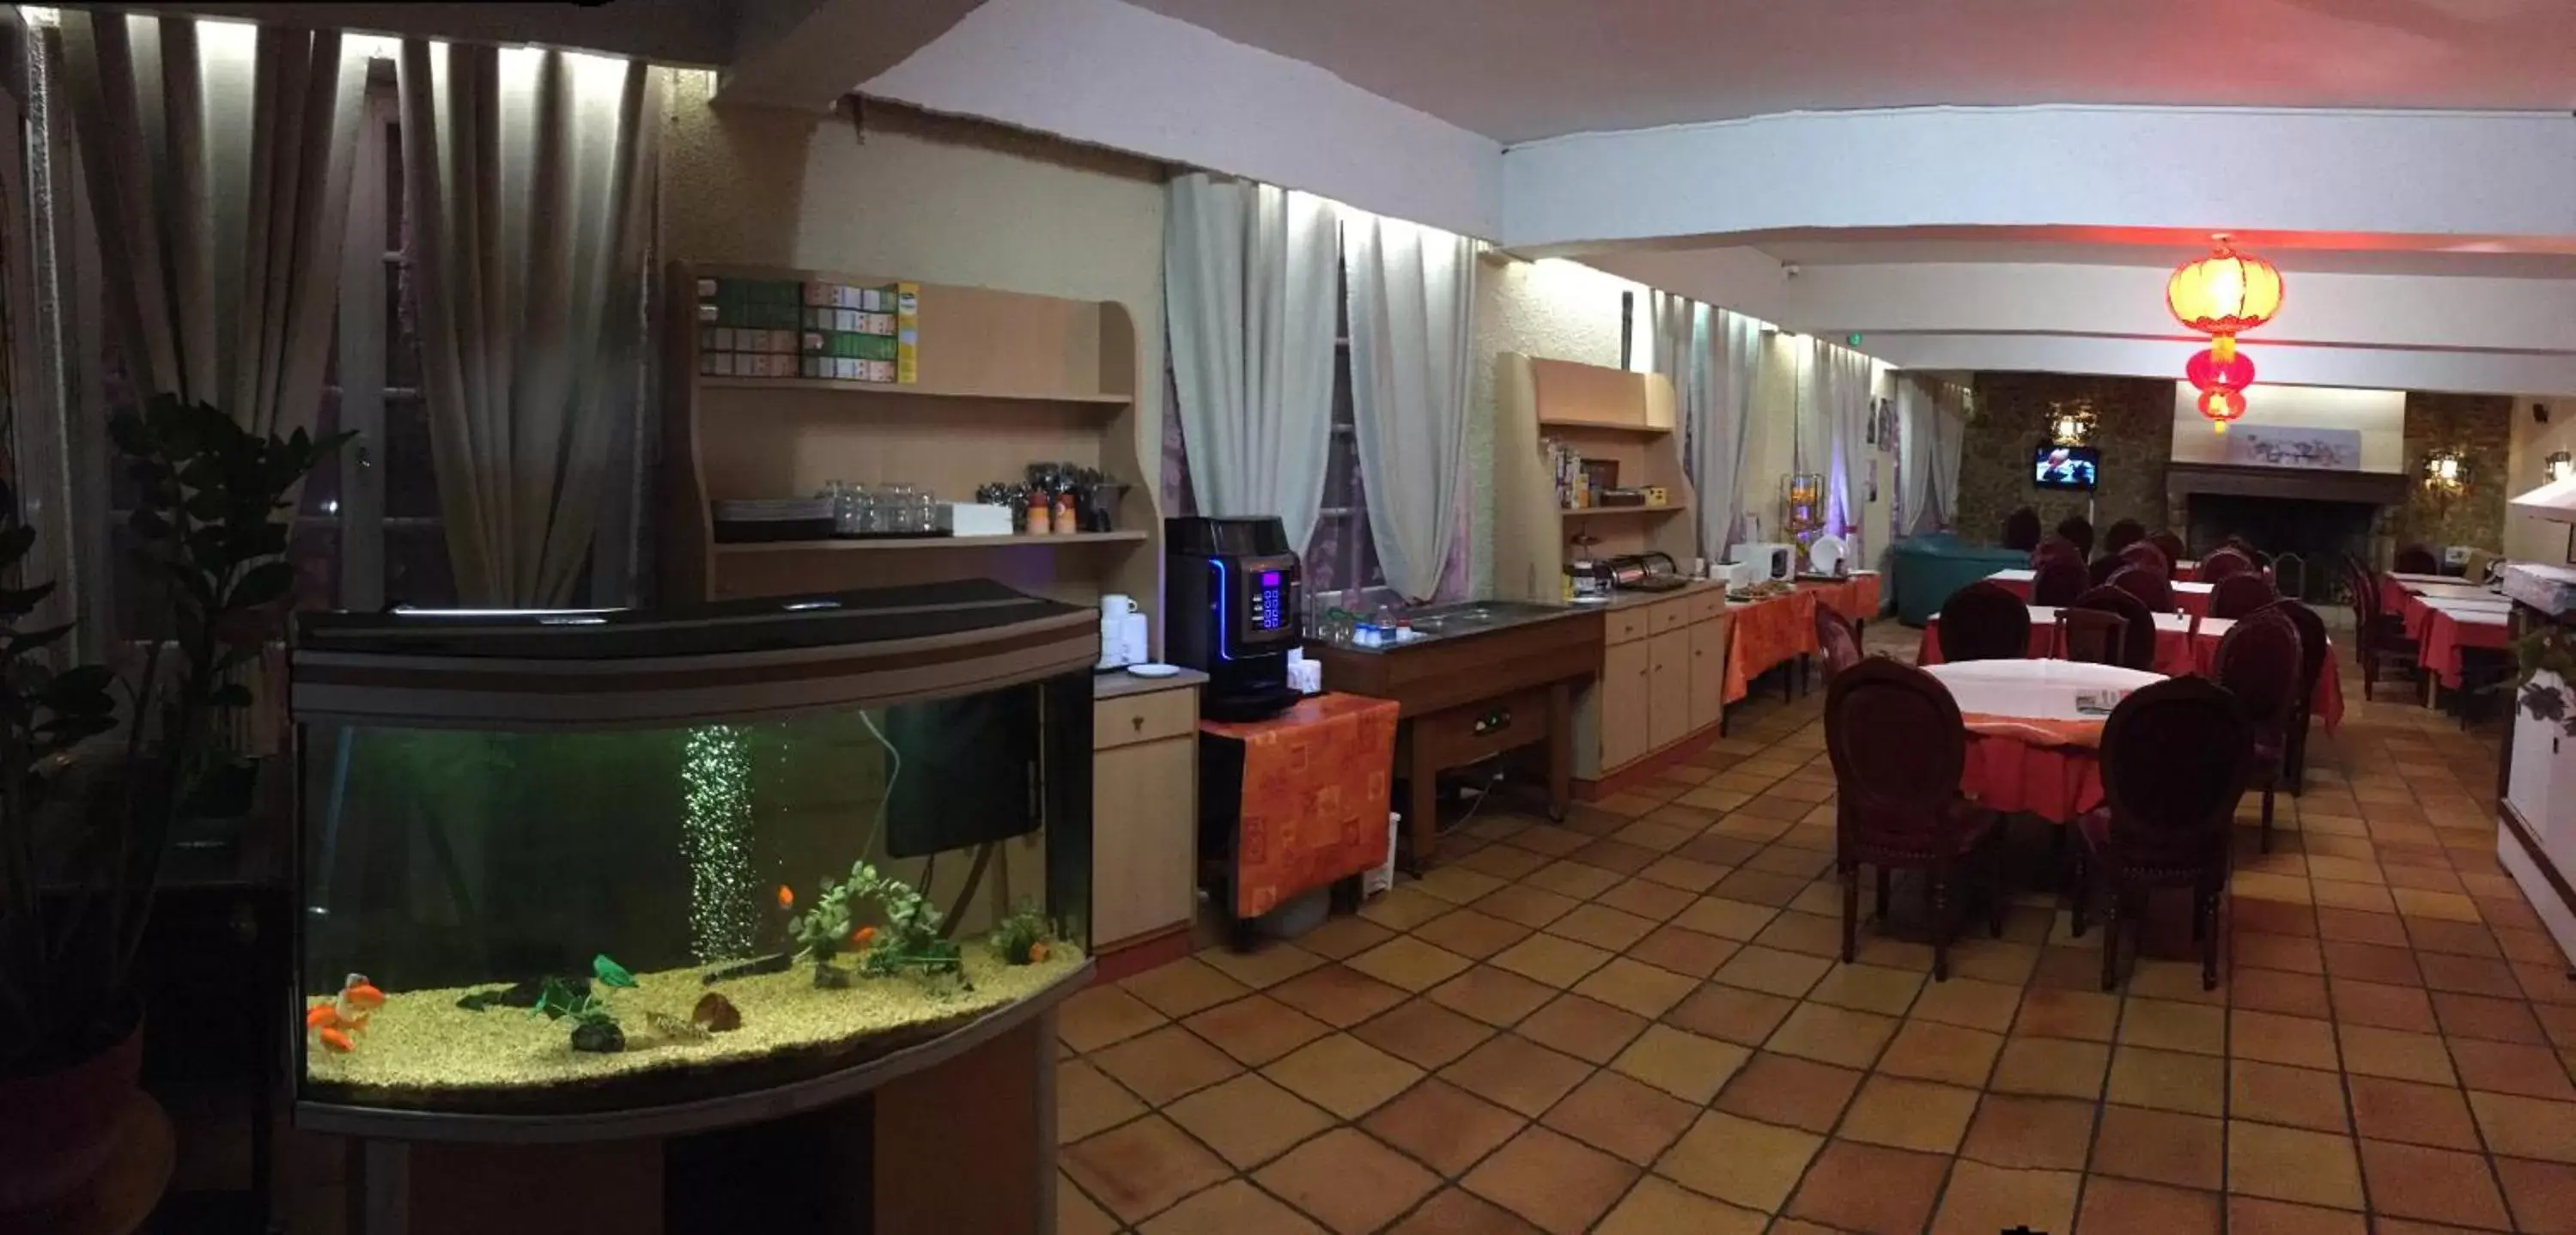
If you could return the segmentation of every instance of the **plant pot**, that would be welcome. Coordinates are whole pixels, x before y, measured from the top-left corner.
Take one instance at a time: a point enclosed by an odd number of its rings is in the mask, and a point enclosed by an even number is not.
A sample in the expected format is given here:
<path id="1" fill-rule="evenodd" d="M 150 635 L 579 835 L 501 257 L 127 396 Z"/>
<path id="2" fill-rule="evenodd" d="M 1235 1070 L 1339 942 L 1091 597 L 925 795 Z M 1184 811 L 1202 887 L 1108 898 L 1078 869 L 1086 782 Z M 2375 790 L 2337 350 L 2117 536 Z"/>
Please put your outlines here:
<path id="1" fill-rule="evenodd" d="M 81 1061 L 50 1072 L 21 1077 L 0 1076 L 0 1213 L 41 1208 L 77 1190 L 102 1168 L 116 1148 L 122 1123 L 133 1106 L 138 1086 L 143 1029 L 138 1015 L 131 1030 L 115 1043 Z"/>

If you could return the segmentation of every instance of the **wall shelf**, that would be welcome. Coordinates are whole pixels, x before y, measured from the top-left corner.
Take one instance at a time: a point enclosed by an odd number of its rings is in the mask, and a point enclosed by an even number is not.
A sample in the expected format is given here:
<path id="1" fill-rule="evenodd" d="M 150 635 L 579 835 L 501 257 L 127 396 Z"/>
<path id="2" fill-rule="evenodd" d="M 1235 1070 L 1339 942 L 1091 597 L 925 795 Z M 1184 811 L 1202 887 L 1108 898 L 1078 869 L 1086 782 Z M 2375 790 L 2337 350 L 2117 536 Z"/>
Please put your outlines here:
<path id="1" fill-rule="evenodd" d="M 717 554 L 878 551 L 882 552 L 1069 547 L 1114 543 L 1143 543 L 1151 537 L 1142 529 L 1099 533 L 1076 533 L 1056 535 L 986 535 L 718 543 L 714 547 Z"/>
<path id="2" fill-rule="evenodd" d="M 1599 517 L 1608 516 L 1670 514 L 1690 510 L 1690 503 L 1646 504 L 1619 506 L 1598 506 L 1574 509 L 1560 509 L 1559 514 L 1570 519 Z"/>
<path id="3" fill-rule="evenodd" d="M 1081 393 L 1058 391 L 1012 391 L 941 388 L 922 385 L 848 381 L 828 379 L 701 376 L 695 380 L 702 390 L 787 391 L 823 391 L 864 395 L 1019 402 L 1062 403 L 1123 407 L 1133 403 L 1135 396 L 1123 393 Z"/>
<path id="4" fill-rule="evenodd" d="M 1537 422 L 1540 429 L 1575 432 L 1597 432 L 1626 434 L 1644 437 L 1662 436 L 1671 433 L 1671 426 L 1624 423 L 1607 423 L 1591 420 L 1541 417 Z"/>

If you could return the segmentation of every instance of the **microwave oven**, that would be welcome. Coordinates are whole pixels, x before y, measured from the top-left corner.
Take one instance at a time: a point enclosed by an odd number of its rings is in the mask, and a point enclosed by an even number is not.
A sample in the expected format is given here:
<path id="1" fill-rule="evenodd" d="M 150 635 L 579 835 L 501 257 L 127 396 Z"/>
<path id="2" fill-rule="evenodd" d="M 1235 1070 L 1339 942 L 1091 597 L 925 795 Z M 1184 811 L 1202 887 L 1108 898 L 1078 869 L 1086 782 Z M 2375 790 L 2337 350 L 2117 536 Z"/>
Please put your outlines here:
<path id="1" fill-rule="evenodd" d="M 1792 580 L 1797 571 L 1799 557 L 1796 545 L 1783 543 L 1740 543 L 1732 546 L 1729 557 L 1734 563 L 1752 565 L 1761 580 Z"/>

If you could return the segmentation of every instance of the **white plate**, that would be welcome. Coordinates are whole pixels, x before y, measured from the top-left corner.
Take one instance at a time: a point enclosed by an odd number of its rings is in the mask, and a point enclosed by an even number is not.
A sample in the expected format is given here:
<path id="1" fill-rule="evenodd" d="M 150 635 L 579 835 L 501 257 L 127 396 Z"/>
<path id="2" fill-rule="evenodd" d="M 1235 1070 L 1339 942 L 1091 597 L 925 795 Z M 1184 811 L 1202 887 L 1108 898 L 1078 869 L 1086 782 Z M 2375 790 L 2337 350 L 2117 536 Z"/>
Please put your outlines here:
<path id="1" fill-rule="evenodd" d="M 1839 538 L 1828 535 L 1819 537 L 1810 544 L 1808 556 L 1813 570 L 1821 574 L 1833 574 L 1848 552 L 1845 543 Z"/>
<path id="2" fill-rule="evenodd" d="M 1167 663 L 1140 663 L 1127 666 L 1127 672 L 1135 676 L 1147 678 L 1166 678 L 1177 675 L 1180 671 L 1178 667 Z"/>

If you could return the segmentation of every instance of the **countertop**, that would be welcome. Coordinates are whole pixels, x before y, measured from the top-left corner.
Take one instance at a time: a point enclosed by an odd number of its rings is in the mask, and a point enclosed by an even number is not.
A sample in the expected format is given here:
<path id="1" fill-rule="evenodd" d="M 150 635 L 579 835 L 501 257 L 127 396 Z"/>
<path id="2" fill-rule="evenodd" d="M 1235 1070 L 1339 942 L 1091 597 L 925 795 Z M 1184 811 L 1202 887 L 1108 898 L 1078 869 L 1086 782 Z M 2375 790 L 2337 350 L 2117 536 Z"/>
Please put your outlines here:
<path id="1" fill-rule="evenodd" d="M 1688 598 L 1711 591 L 1723 592 L 1723 585 L 1712 581 L 1697 580 L 1680 589 L 1661 592 L 1631 591 L 1615 591 L 1611 599 L 1603 604 L 1577 606 L 1581 608 L 1604 611 L 1633 608 Z"/>
<path id="2" fill-rule="evenodd" d="M 1121 670 L 1099 673 L 1094 676 L 1094 701 L 1200 686 L 1209 679 L 1204 672 L 1183 668 L 1173 676 L 1158 678 L 1146 678 Z"/>
<path id="3" fill-rule="evenodd" d="M 1450 603 L 1405 611 L 1419 637 L 1401 643 L 1373 646 L 1308 639 L 1305 644 L 1309 649 L 1374 656 L 1487 635 L 1600 612 L 1604 605 L 1579 605 L 1493 599 Z M 1489 620 L 1438 626 L 1434 624 L 1454 613 L 1482 609 L 1490 611 Z"/>

